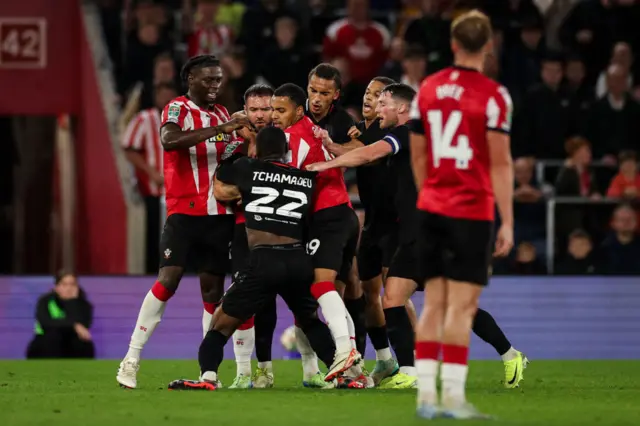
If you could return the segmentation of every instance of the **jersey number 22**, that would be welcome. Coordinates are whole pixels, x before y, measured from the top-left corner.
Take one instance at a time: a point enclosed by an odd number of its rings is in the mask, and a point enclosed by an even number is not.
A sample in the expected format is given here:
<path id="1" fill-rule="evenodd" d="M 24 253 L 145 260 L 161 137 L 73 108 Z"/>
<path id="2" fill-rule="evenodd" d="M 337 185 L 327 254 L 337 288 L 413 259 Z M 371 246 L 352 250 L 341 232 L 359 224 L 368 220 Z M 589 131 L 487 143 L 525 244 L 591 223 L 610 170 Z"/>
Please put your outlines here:
<path id="1" fill-rule="evenodd" d="M 274 214 L 274 207 L 267 206 L 281 195 L 277 189 L 269 187 L 253 187 L 250 193 L 257 195 L 263 195 L 263 196 L 249 203 L 245 207 L 246 212 L 265 214 Z M 296 200 L 275 209 L 275 214 L 280 216 L 298 219 L 302 218 L 302 213 L 293 211 L 309 202 L 305 193 L 286 189 L 282 192 L 282 196 Z"/>
<path id="2" fill-rule="evenodd" d="M 434 167 L 440 167 L 440 159 L 448 159 L 455 160 L 455 167 L 458 169 L 468 169 L 470 161 L 473 157 L 473 153 L 467 135 L 458 135 L 458 130 L 462 120 L 462 112 L 457 110 L 452 111 L 447 120 L 443 122 L 443 113 L 439 110 L 431 110 L 427 112 L 427 118 L 429 123 L 433 161 Z M 455 140 L 455 147 L 453 144 Z"/>

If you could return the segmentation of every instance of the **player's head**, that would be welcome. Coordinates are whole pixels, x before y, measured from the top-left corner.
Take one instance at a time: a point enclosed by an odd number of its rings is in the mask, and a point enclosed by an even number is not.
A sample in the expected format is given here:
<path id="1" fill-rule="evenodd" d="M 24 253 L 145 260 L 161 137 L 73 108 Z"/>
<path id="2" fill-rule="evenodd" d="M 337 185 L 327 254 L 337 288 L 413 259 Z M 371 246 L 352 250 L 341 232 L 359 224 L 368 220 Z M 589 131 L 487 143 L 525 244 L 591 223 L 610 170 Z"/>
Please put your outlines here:
<path id="1" fill-rule="evenodd" d="M 321 63 L 311 70 L 308 77 L 307 93 L 309 100 L 309 108 L 313 115 L 318 116 L 323 116 L 328 113 L 332 105 L 339 97 L 342 84 L 342 78 L 339 70 L 331 64 Z"/>
<path id="2" fill-rule="evenodd" d="M 272 115 L 272 121 L 274 126 L 284 130 L 297 122 L 305 116 L 304 107 L 306 100 L 306 94 L 302 88 L 292 83 L 287 83 L 275 89 L 271 102 L 271 106 L 273 110 Z"/>
<path id="3" fill-rule="evenodd" d="M 182 80 L 187 87 L 189 96 L 193 99 L 196 104 L 213 104 L 216 98 L 223 79 L 223 75 L 220 62 L 217 57 L 210 55 L 199 55 L 191 58 L 184 64 L 180 75 Z"/>
<path id="4" fill-rule="evenodd" d="M 259 130 L 271 124 L 272 118 L 272 112 L 271 101 L 274 91 L 272 87 L 264 84 L 254 84 L 247 89 L 244 94 L 244 109 L 250 122 Z"/>
<path id="5" fill-rule="evenodd" d="M 490 20 L 485 14 L 477 10 L 473 10 L 463 14 L 453 21 L 450 32 L 451 38 L 451 46 L 452 50 L 456 56 L 464 55 L 469 56 L 477 56 L 483 58 L 484 54 L 488 53 L 492 47 L 492 29 Z"/>
<path id="6" fill-rule="evenodd" d="M 156 108 L 161 110 L 173 99 L 177 97 L 177 91 L 174 85 L 170 83 L 157 83 L 154 88 L 154 99 Z"/>
<path id="7" fill-rule="evenodd" d="M 396 82 L 388 77 L 378 76 L 371 80 L 366 89 L 363 100 L 362 114 L 365 120 L 373 120 L 377 117 L 376 110 L 378 99 L 383 89 L 387 86 Z"/>
<path id="8" fill-rule="evenodd" d="M 72 271 L 62 270 L 56 274 L 55 279 L 55 283 L 54 290 L 59 297 L 63 299 L 70 299 L 72 294 L 78 289 L 78 284 L 76 275 Z"/>
<path id="9" fill-rule="evenodd" d="M 283 130 L 279 128 L 270 126 L 264 128 L 258 132 L 256 139 L 256 150 L 257 158 L 262 159 L 282 159 L 285 155 L 288 149 L 286 136 Z"/>
<path id="10" fill-rule="evenodd" d="M 382 91 L 378 101 L 376 112 L 380 120 L 380 128 L 386 128 L 396 126 L 402 118 L 408 119 L 409 112 L 411 103 L 416 93 L 414 89 L 408 85 L 400 83 L 395 83 L 385 87 Z"/>

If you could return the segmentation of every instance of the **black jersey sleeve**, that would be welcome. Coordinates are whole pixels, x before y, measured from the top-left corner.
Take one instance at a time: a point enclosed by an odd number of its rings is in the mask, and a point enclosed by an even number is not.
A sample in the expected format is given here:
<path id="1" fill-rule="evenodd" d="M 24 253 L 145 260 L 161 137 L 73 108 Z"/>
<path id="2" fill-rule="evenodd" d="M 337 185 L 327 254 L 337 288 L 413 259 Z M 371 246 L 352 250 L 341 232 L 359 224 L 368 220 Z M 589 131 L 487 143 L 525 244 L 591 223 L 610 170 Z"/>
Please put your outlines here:
<path id="1" fill-rule="evenodd" d="M 393 155 L 394 155 L 403 150 L 409 150 L 409 128 L 405 125 L 394 127 L 382 140 L 390 144 L 392 148 Z"/>
<path id="2" fill-rule="evenodd" d="M 241 154 L 234 154 L 234 155 L 224 160 L 220 163 L 216 172 L 216 178 L 220 181 L 226 184 L 234 185 L 239 186 L 239 179 L 240 169 L 242 168 L 241 164 L 248 158 Z"/>

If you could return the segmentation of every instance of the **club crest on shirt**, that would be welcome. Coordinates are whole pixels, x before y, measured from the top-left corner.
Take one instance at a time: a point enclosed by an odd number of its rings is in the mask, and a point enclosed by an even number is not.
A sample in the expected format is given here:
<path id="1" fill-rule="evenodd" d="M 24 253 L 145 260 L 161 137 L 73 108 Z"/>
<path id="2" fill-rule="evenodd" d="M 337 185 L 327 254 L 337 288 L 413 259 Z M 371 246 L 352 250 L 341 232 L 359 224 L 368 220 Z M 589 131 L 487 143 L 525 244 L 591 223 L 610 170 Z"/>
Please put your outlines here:
<path id="1" fill-rule="evenodd" d="M 226 146 L 221 158 L 223 160 L 225 160 L 232 156 L 236 149 L 240 146 L 242 142 L 236 141 L 230 143 Z"/>
<path id="2" fill-rule="evenodd" d="M 173 104 L 169 106 L 167 113 L 167 119 L 168 121 L 172 121 L 174 122 L 178 120 L 180 113 L 180 106 L 177 104 Z"/>

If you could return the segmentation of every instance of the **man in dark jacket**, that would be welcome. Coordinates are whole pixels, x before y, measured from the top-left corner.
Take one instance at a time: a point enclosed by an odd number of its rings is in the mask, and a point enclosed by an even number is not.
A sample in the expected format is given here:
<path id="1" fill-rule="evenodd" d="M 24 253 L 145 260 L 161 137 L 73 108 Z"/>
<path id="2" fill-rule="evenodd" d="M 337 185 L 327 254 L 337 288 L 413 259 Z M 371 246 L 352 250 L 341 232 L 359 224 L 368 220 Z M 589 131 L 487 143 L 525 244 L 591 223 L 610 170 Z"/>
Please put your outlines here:
<path id="1" fill-rule="evenodd" d="M 92 321 L 93 309 L 84 292 L 78 285 L 76 275 L 66 272 L 61 272 L 56 277 L 56 281 L 53 291 L 45 294 L 39 298 L 36 307 L 35 337 L 31 342 L 27 350 L 27 358 L 94 358 L 95 350 L 90 331 Z"/>

